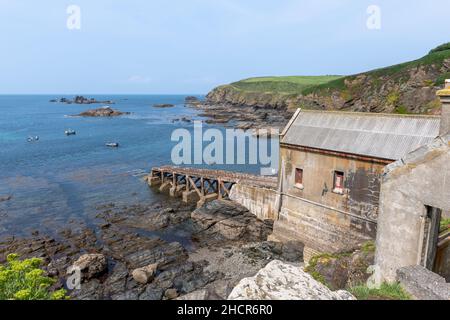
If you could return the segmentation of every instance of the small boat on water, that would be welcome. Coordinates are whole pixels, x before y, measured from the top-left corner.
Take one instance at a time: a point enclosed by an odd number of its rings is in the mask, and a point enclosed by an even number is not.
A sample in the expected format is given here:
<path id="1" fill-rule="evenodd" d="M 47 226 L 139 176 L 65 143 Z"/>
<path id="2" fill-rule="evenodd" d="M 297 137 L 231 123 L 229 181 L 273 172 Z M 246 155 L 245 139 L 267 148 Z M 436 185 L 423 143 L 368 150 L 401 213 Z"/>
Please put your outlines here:
<path id="1" fill-rule="evenodd" d="M 69 130 L 65 130 L 65 135 L 69 136 L 72 135 L 76 135 L 76 131 L 71 129 L 67 129 Z"/>
<path id="2" fill-rule="evenodd" d="M 27 139 L 28 142 L 32 142 L 39 141 L 39 136 L 36 136 L 32 137 L 34 136 L 29 136 Z"/>
<path id="3" fill-rule="evenodd" d="M 115 148 L 119 147 L 119 143 L 115 142 L 113 143 L 106 143 L 107 148 L 108 147 Z"/>

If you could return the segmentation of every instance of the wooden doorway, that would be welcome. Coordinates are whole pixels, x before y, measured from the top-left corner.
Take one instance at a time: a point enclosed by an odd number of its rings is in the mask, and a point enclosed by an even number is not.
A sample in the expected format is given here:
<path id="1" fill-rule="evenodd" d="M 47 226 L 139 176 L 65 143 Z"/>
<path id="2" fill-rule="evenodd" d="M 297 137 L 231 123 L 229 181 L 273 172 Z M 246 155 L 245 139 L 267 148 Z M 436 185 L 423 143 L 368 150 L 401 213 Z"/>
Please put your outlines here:
<path id="1" fill-rule="evenodd" d="M 426 215 L 424 223 L 423 235 L 423 239 L 421 259 L 421 265 L 430 270 L 435 272 L 435 264 L 437 255 L 439 238 L 440 224 L 442 213 L 441 209 L 430 206 L 426 206 Z"/>

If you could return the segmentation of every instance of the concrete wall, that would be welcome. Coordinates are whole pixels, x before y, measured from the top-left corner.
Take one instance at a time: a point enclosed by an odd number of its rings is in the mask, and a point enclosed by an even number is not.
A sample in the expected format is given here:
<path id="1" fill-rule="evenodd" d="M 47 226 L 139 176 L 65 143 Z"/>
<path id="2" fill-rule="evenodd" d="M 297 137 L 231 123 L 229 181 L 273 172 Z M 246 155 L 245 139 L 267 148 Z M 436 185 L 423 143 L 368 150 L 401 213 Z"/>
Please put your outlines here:
<path id="1" fill-rule="evenodd" d="M 275 190 L 247 185 L 240 184 L 236 184 L 232 187 L 230 195 L 230 199 L 244 206 L 251 212 L 256 215 L 261 220 L 268 219 L 275 220 L 277 214 L 276 210 L 276 202 L 277 194 Z"/>
<path id="2" fill-rule="evenodd" d="M 420 264 L 422 257 L 424 225 L 426 213 L 426 206 L 436 207 L 446 211 L 450 211 L 450 149 L 449 134 L 444 138 L 437 138 L 433 144 L 421 148 L 410 154 L 406 158 L 386 167 L 386 173 L 382 182 L 376 246 L 376 263 L 380 281 L 395 281 L 397 270 L 403 267 Z"/>
<path id="3" fill-rule="evenodd" d="M 301 241 L 308 250 L 316 253 L 325 252 L 333 253 L 337 252 L 350 251 L 358 247 L 358 245 L 369 240 L 374 239 L 374 237 L 369 235 L 376 231 L 376 223 L 366 220 L 361 220 L 339 211 L 295 198 L 283 195 L 282 200 L 283 206 L 279 218 L 274 225 L 273 239 L 284 242 L 292 240 Z M 308 259 L 305 254 L 305 261 Z"/>
<path id="4" fill-rule="evenodd" d="M 281 240 L 295 239 L 304 242 L 306 246 L 316 251 L 329 252 L 352 250 L 360 244 L 376 237 L 376 221 L 378 214 L 380 182 L 382 173 L 385 163 L 336 155 L 308 151 L 286 146 L 281 146 L 281 171 L 282 208 L 279 219 L 274 225 L 274 238 Z M 333 193 L 334 171 L 341 171 L 345 173 L 345 189 L 343 194 Z M 303 189 L 295 186 L 295 168 L 303 169 Z"/>

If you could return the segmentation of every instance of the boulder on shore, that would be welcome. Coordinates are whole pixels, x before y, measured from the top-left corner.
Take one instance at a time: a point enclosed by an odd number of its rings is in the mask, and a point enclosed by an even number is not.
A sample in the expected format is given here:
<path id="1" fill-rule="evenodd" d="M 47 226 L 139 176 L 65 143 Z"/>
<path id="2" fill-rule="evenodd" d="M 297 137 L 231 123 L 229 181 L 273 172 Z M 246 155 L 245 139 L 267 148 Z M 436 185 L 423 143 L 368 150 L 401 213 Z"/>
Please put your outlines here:
<path id="1" fill-rule="evenodd" d="M 191 217 L 199 229 L 194 238 L 197 242 L 210 244 L 214 241 L 260 241 L 265 241 L 272 230 L 273 221 L 267 220 L 264 221 L 259 219 L 247 209 L 241 205 L 229 200 L 214 200 L 197 209 L 191 213 Z"/>
<path id="2" fill-rule="evenodd" d="M 255 277 L 242 279 L 229 295 L 228 300 L 355 300 L 355 297 L 345 290 L 331 291 L 329 288 L 317 281 L 310 275 L 304 271 L 300 267 L 284 263 L 275 259 L 258 272 Z"/>
<path id="3" fill-rule="evenodd" d="M 107 261 L 106 257 L 102 254 L 83 254 L 79 259 L 75 261 L 70 270 L 79 269 L 81 272 L 83 279 L 88 280 L 96 277 L 102 274 L 106 271 L 107 267 Z"/>
<path id="4" fill-rule="evenodd" d="M 133 270 L 132 273 L 133 279 L 137 282 L 142 284 L 146 284 L 152 281 L 153 280 L 158 268 L 158 264 L 154 263 L 144 267 Z"/>
<path id="5" fill-rule="evenodd" d="M 123 115 L 130 114 L 129 112 L 122 112 L 118 110 L 113 109 L 109 107 L 105 107 L 101 108 L 88 110 L 79 114 L 78 116 L 89 117 L 110 117 L 119 116 Z"/>

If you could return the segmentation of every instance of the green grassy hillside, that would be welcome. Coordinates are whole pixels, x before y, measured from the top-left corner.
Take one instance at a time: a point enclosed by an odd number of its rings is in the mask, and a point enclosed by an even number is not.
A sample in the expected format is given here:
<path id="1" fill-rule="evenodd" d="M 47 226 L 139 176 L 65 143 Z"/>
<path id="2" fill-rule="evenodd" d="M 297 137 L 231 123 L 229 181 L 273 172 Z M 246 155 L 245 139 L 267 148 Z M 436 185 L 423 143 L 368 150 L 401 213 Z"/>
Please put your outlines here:
<path id="1" fill-rule="evenodd" d="M 338 78 L 315 86 L 311 86 L 302 91 L 301 94 L 306 94 L 318 92 L 327 89 L 335 89 L 342 90 L 346 88 L 345 81 L 355 79 L 357 76 L 364 75 L 373 79 L 386 78 L 392 78 L 400 80 L 407 81 L 408 71 L 418 67 L 426 67 L 431 66 L 438 67 L 442 67 L 444 61 L 450 58 L 450 43 L 446 43 L 432 50 L 426 55 L 419 59 L 383 68 L 377 69 L 359 74 Z M 445 83 L 445 79 L 450 78 L 450 72 L 445 72 L 433 81 L 427 84 L 430 86 L 439 86 Z"/>
<path id="2" fill-rule="evenodd" d="M 241 90 L 255 92 L 276 93 L 298 93 L 308 88 L 327 83 L 334 80 L 340 79 L 343 76 L 287 76 L 283 77 L 261 77 L 245 79 L 231 84 L 234 88 Z"/>

